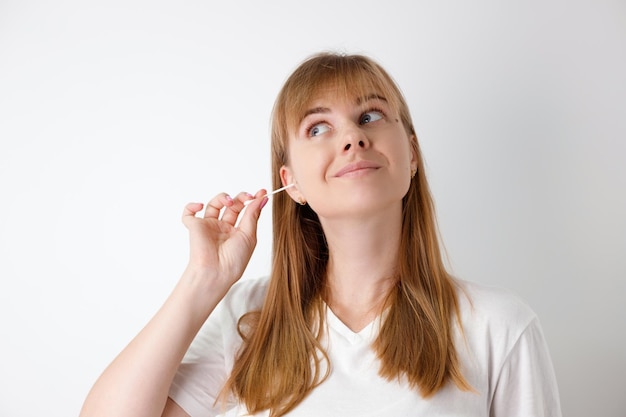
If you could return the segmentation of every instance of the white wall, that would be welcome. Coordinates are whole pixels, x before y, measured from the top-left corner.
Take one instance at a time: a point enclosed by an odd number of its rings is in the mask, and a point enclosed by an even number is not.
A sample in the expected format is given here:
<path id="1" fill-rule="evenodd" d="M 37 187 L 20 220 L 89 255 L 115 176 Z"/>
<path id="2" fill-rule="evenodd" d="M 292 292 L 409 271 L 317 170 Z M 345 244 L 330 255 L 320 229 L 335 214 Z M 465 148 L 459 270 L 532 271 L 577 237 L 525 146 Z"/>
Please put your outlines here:
<path id="1" fill-rule="evenodd" d="M 320 1 L 297 4 L 289 1 L 179 2 L 129 0 L 49 2 L 1 0 L 0 13 L 0 416 L 75 416 L 95 378 L 162 303 L 186 263 L 187 236 L 178 218 L 186 201 L 205 200 L 222 190 L 234 193 L 269 186 L 268 120 L 273 99 L 288 73 L 309 54 L 326 49 L 366 53 L 380 61 L 395 76 L 408 98 L 427 161 L 443 234 L 455 274 L 463 278 L 511 288 L 523 296 L 541 317 L 559 379 L 564 416 L 626 416 L 623 376 L 626 372 L 626 220 L 626 7 L 623 1 L 596 0 L 564 1 Z M 248 277 L 269 272 L 270 218 L 268 211 L 262 220 L 259 246 L 248 269 Z"/>

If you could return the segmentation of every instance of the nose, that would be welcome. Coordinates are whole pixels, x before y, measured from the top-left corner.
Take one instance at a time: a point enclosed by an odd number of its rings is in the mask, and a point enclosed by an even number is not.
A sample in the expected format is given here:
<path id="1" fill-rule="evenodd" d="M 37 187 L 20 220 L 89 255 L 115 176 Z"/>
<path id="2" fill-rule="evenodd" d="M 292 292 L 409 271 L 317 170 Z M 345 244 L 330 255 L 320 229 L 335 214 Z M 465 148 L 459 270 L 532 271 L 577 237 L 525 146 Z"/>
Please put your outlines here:
<path id="1" fill-rule="evenodd" d="M 365 144 L 363 140 L 359 140 L 357 143 L 358 146 L 362 148 L 365 148 Z M 345 152 L 346 151 L 348 150 L 352 147 L 352 143 L 346 143 L 344 147 Z"/>
<path id="2" fill-rule="evenodd" d="M 369 145 L 369 141 L 363 131 L 354 125 L 353 127 L 347 128 L 345 133 L 343 145 L 343 151 L 354 150 L 359 149 L 366 149 Z"/>

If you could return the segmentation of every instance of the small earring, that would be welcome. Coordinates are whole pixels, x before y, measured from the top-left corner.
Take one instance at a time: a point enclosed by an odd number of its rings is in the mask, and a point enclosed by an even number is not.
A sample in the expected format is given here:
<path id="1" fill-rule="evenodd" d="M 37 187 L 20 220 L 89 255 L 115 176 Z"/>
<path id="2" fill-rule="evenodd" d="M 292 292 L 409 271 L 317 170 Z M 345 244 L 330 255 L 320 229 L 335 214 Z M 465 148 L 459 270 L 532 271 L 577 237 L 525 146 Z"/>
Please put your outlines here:
<path id="1" fill-rule="evenodd" d="M 298 203 L 303 206 L 307 204 L 306 200 L 305 200 L 301 198 L 299 200 L 298 198 Z"/>
<path id="2" fill-rule="evenodd" d="M 411 178 L 414 178 L 417 172 L 417 168 L 413 168 L 412 170 L 411 168 Z"/>

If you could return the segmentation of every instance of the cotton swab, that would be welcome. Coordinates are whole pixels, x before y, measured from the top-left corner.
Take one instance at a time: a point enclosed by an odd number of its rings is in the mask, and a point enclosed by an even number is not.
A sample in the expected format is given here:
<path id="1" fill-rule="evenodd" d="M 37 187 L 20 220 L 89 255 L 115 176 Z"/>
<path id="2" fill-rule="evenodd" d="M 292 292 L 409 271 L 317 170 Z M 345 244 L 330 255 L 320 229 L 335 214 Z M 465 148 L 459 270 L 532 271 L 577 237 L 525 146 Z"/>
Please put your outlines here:
<path id="1" fill-rule="evenodd" d="M 258 198 L 268 197 L 279 192 L 291 187 L 294 186 L 294 183 L 292 183 L 272 191 Z M 251 199 L 253 200 L 248 200 L 244 202 L 244 206 L 246 206 L 256 199 Z"/>

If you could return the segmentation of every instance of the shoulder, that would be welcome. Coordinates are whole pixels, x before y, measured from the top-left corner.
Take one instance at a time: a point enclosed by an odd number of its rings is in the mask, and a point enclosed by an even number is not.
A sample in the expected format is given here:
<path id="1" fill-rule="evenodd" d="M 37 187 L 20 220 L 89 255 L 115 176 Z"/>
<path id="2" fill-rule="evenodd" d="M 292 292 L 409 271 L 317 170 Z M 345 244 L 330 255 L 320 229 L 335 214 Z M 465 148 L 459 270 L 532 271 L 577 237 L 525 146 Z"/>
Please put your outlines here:
<path id="1" fill-rule="evenodd" d="M 455 280 L 458 288 L 457 295 L 458 293 L 459 306 L 462 313 L 470 314 L 475 319 L 486 319 L 493 322 L 504 321 L 508 323 L 512 321 L 523 323 L 528 323 L 534 319 L 536 315 L 529 305 L 520 297 L 512 291 L 503 288 L 491 286 L 463 280 Z"/>
<path id="2" fill-rule="evenodd" d="M 495 340 L 502 342 L 514 343 L 529 326 L 537 321 L 537 315 L 524 300 L 511 291 L 501 288 L 456 279 L 460 317 L 465 335 L 469 337 L 474 335 L 482 339 Z"/>
<path id="3" fill-rule="evenodd" d="M 460 317 L 463 328 L 457 340 L 457 350 L 464 365 L 464 375 L 476 390 L 486 394 L 491 408 L 491 415 L 516 416 L 561 416 L 556 380 L 550 356 L 538 317 L 525 301 L 509 290 L 463 281 L 457 281 Z"/>
<path id="4" fill-rule="evenodd" d="M 535 314 L 525 301 L 509 290 L 461 280 L 456 280 L 458 297 L 459 315 L 460 328 L 458 328 L 456 343 L 457 351 L 465 364 L 466 374 L 471 384 L 480 391 L 493 393 L 501 371 L 521 340 L 525 339 L 525 335 L 539 325 Z"/>
<path id="5" fill-rule="evenodd" d="M 238 318 L 242 315 L 248 312 L 258 310 L 261 308 L 265 298 L 269 281 L 268 277 L 263 277 L 252 279 L 243 279 L 234 284 L 223 299 L 219 308 L 230 315 Z"/>

